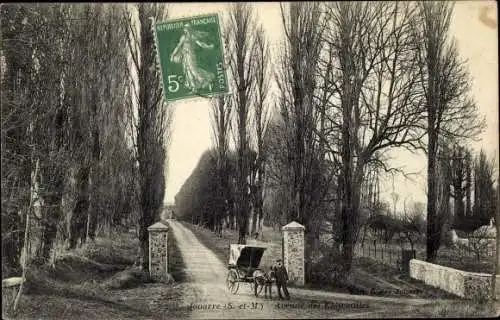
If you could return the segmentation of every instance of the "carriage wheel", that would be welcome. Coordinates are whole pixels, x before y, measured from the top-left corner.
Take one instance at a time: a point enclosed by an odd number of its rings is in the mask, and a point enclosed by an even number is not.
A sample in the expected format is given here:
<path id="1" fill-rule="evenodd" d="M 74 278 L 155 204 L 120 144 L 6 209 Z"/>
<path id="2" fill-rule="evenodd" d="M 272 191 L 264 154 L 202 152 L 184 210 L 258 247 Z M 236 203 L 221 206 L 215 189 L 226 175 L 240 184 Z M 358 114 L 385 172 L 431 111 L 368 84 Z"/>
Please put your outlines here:
<path id="1" fill-rule="evenodd" d="M 236 294 L 239 288 L 239 278 L 237 272 L 234 270 L 229 270 L 226 281 L 226 286 L 228 291 L 233 294 Z"/>

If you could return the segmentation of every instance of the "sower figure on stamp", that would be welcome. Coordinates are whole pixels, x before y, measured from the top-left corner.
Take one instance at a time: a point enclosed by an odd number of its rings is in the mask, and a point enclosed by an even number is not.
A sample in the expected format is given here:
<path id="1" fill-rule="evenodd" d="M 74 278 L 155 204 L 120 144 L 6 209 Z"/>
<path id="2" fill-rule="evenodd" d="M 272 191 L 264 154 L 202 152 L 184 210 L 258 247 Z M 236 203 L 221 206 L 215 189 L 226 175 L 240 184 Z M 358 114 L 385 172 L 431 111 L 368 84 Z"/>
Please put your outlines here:
<path id="1" fill-rule="evenodd" d="M 287 281 L 289 280 L 288 275 L 286 268 L 282 265 L 282 259 L 277 259 L 276 264 L 273 268 L 276 281 L 276 284 L 279 298 L 283 300 L 283 296 L 281 294 L 281 287 L 282 289 L 286 299 L 289 300 L 290 298 L 289 291 L 288 293 L 287 286 Z"/>

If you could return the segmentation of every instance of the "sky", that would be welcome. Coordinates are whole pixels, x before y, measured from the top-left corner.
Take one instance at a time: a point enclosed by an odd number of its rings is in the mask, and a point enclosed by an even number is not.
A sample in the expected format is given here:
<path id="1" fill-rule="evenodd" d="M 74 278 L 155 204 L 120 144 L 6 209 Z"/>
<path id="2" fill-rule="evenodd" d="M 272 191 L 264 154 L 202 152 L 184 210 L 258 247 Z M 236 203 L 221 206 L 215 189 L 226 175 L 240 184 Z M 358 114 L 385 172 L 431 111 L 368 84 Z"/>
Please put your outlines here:
<path id="1" fill-rule="evenodd" d="M 467 60 L 472 80 L 472 93 L 482 114 L 486 116 L 487 126 L 479 141 L 469 144 L 476 152 L 482 148 L 498 162 L 499 147 L 498 132 L 498 61 L 497 18 L 496 1 L 458 1 L 455 6 L 454 14 L 452 18 L 451 35 L 455 37 L 461 56 Z M 172 139 L 169 150 L 169 162 L 165 202 L 172 203 L 175 196 L 196 166 L 203 152 L 212 147 L 212 137 L 210 121 L 210 103 L 200 98 L 173 102 L 174 113 Z M 383 184 L 381 197 L 391 200 L 391 193 L 396 192 L 400 199 L 397 204 L 397 210 L 402 210 L 404 203 L 410 204 L 415 201 L 425 202 L 425 181 L 426 163 L 424 154 L 414 155 L 399 150 L 392 153 L 391 164 L 412 173 L 420 173 L 421 175 L 410 175 L 411 180 L 398 176 L 393 179 L 388 177 Z M 262 2 L 254 4 L 258 17 L 263 25 L 272 48 L 281 38 L 283 32 L 279 2 Z M 169 8 L 169 19 L 173 19 L 213 13 L 221 13 L 226 10 L 228 3 L 170 3 Z"/>

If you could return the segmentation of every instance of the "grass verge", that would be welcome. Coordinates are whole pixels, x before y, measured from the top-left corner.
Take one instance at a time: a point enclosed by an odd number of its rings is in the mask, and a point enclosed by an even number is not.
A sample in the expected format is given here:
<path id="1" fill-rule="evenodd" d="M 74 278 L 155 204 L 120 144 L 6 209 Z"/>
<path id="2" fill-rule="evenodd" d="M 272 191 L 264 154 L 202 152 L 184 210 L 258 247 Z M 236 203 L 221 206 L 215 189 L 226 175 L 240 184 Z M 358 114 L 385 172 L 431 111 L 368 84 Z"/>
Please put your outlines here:
<path id="1" fill-rule="evenodd" d="M 53 268 L 46 266 L 41 266 L 31 269 L 28 275 L 26 290 L 21 298 L 17 314 L 3 314 L 3 319 L 151 319 L 163 314 L 164 318 L 177 318 L 186 315 L 180 311 L 169 310 L 167 304 L 182 298 L 183 292 L 183 285 L 177 284 L 149 283 L 143 272 L 139 272 L 132 267 L 134 261 L 137 256 L 138 241 L 135 234 L 124 232 L 114 234 L 107 238 L 99 238 L 77 249 L 66 252 L 59 256 Z"/>
<path id="2" fill-rule="evenodd" d="M 416 312 L 415 317 L 424 318 L 482 318 L 499 317 L 500 312 L 496 306 L 491 302 L 485 303 L 476 303 L 469 301 L 459 301 L 451 303 L 433 306 L 422 306 Z"/>

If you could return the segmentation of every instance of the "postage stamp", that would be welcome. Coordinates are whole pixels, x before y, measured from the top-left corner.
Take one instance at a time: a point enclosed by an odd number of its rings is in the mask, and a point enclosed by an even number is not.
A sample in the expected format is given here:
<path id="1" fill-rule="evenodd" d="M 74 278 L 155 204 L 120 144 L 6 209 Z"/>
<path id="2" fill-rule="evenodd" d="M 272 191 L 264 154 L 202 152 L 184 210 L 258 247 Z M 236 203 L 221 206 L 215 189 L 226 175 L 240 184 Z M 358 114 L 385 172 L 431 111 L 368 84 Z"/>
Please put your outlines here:
<path id="1" fill-rule="evenodd" d="M 162 72 L 164 91 L 166 101 L 172 101 L 195 97 L 210 97 L 222 95 L 229 93 L 224 57 L 224 51 L 221 39 L 221 34 L 218 14 L 211 14 L 166 21 L 157 23 L 155 27 L 157 43 L 157 51 Z"/>

